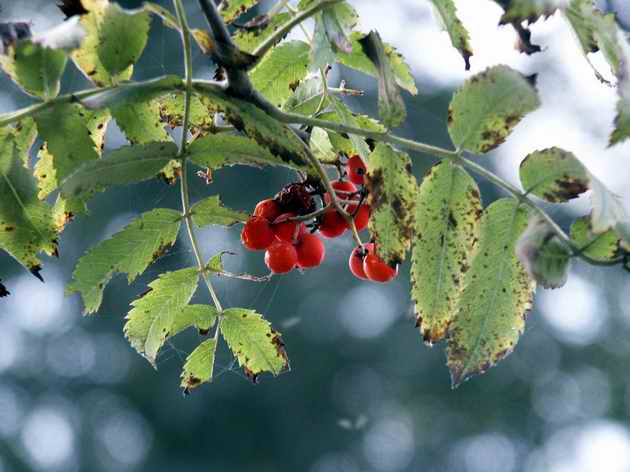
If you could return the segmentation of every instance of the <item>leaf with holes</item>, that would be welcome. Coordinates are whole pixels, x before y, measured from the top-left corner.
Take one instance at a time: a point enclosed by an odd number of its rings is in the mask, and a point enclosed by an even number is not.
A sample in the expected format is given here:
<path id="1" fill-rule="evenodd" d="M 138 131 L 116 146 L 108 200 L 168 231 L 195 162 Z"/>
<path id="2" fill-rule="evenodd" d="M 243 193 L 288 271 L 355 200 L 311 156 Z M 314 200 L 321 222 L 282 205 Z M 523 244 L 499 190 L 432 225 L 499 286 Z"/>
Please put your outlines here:
<path id="1" fill-rule="evenodd" d="M 619 257 L 620 253 L 620 242 L 621 238 L 617 232 L 611 229 L 598 235 L 592 231 L 590 216 L 585 216 L 576 220 L 571 226 L 570 234 L 575 244 L 581 250 L 583 254 L 597 261 L 605 262 L 613 260 Z"/>
<path id="2" fill-rule="evenodd" d="M 526 115 L 539 107 L 540 103 L 537 93 L 530 80 L 518 72 L 504 65 L 498 65 L 490 68 L 470 78 L 454 95 L 448 110 L 448 128 L 452 141 L 458 147 L 474 153 L 486 153 L 502 144 L 513 129 Z"/>
<path id="3" fill-rule="evenodd" d="M 442 24 L 444 29 L 448 34 L 452 44 L 460 53 L 464 60 L 466 70 L 470 70 L 470 57 L 474 54 L 470 42 L 469 34 L 459 18 L 457 16 L 457 10 L 453 0 L 430 0 L 434 6 L 437 16 Z"/>
<path id="4" fill-rule="evenodd" d="M 549 224 L 538 215 L 533 215 L 530 219 L 527 228 L 518 240 L 515 251 L 530 277 L 543 287 L 554 289 L 564 286 L 568 278 L 571 259 L 571 252 L 559 239 Z"/>
<path id="5" fill-rule="evenodd" d="M 280 334 L 272 329 L 271 325 L 259 314 L 252 310 L 237 308 L 224 310 L 220 330 L 228 346 L 249 378 L 255 381 L 260 373 L 269 372 L 276 376 L 289 368 L 288 360 Z"/>
<path id="6" fill-rule="evenodd" d="M 482 216 L 478 249 L 464 280 L 464 288 L 454 317 L 447 334 L 447 361 L 451 374 L 453 388 L 473 375 L 481 374 L 511 353 L 524 329 L 526 315 L 531 308 L 535 285 L 530 279 L 515 253 L 516 242 L 527 226 L 527 213 L 514 199 L 500 199 L 488 207 Z"/>
<path id="7" fill-rule="evenodd" d="M 19 131 L 8 128 L 0 128 L 0 248 L 6 251 L 21 264 L 35 275 L 40 278 L 41 263 L 37 256 L 41 251 L 51 255 L 57 254 L 57 236 L 53 224 L 51 210 L 48 204 L 39 200 L 37 194 L 36 183 L 30 171 L 23 165 L 24 159 L 20 154 L 19 142 Z"/>
<path id="8" fill-rule="evenodd" d="M 280 106 L 287 100 L 298 85 L 307 75 L 309 59 L 309 46 L 301 41 L 289 41 L 273 49 L 271 53 L 263 58 L 261 62 L 251 71 L 250 76 L 253 86 L 274 105 Z"/>
<path id="9" fill-rule="evenodd" d="M 140 182 L 153 178 L 177 155 L 177 146 L 173 143 L 151 143 L 146 145 L 124 146 L 107 154 L 101 159 L 86 163 L 64 180 L 60 185 L 61 195 L 65 198 L 87 199 L 97 192 L 105 191 L 109 187 L 115 185 L 121 185 Z"/>
<path id="10" fill-rule="evenodd" d="M 198 268 L 188 268 L 172 272 L 167 272 L 149 284 L 150 290 L 131 303 L 133 307 L 126 317 L 127 322 L 124 327 L 124 334 L 134 349 L 151 363 L 154 367 L 158 352 L 172 331 L 176 317 L 189 302 L 197 288 L 199 275 Z"/>
<path id="11" fill-rule="evenodd" d="M 416 203 L 415 234 L 413 241 L 411 274 L 412 280 L 411 296 L 415 303 L 415 309 L 423 338 L 427 343 L 434 343 L 443 339 L 452 320 L 460 295 L 464 277 L 470 266 L 479 234 L 479 221 L 482 211 L 480 195 L 476 182 L 463 168 L 450 161 L 442 161 L 433 167 L 428 175 L 424 177 L 418 192 Z"/>
<path id="12" fill-rule="evenodd" d="M 109 239 L 103 241 L 91 249 L 83 256 L 79 260 L 73 273 L 72 280 L 67 287 L 67 293 L 79 292 L 84 302 L 86 314 L 95 313 L 101 305 L 104 289 L 115 273 L 126 273 L 129 284 L 134 281 L 153 262 L 175 243 L 180 228 L 181 214 L 177 211 L 166 209 L 156 209 L 144 214 Z"/>
<path id="13" fill-rule="evenodd" d="M 590 174 L 581 162 L 571 153 L 562 149 L 554 147 L 531 153 L 523 160 L 520 166 L 520 176 L 521 182 L 526 191 L 553 203 L 566 202 L 577 197 L 590 189 Z"/>
<path id="14" fill-rule="evenodd" d="M 200 344 L 195 349 L 186 359 L 181 375 L 181 386 L 184 390 L 184 394 L 189 394 L 192 389 L 196 388 L 205 383 L 211 382 L 213 374 L 214 362 L 216 350 L 216 339 L 207 339 Z"/>
<path id="15" fill-rule="evenodd" d="M 249 218 L 249 214 L 242 212 L 233 210 L 224 206 L 223 205 L 219 196 L 210 196 L 196 203 L 191 209 L 192 217 L 194 224 L 200 227 L 211 225 L 231 226 L 240 223 L 245 223 Z"/>
<path id="16" fill-rule="evenodd" d="M 369 158 L 367 170 L 367 181 L 366 185 L 369 192 L 368 203 L 371 209 L 371 215 L 369 223 L 370 233 L 375 240 L 377 255 L 392 267 L 403 262 L 410 247 L 414 231 L 415 207 L 417 196 L 417 186 L 416 181 L 411 171 L 411 161 L 407 154 L 394 150 L 391 146 L 379 143 Z"/>

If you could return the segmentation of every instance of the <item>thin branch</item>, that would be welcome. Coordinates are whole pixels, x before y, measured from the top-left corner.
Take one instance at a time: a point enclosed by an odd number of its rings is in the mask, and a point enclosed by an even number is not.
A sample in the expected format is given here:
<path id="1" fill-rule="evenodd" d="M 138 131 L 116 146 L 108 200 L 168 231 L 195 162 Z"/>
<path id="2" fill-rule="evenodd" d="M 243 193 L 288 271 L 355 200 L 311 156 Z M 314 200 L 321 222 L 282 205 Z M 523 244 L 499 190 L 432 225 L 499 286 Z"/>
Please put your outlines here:
<path id="1" fill-rule="evenodd" d="M 316 218 L 326 213 L 329 209 L 333 208 L 332 202 L 331 204 L 326 205 L 320 209 L 308 214 L 289 218 L 290 221 L 305 222 Z"/>

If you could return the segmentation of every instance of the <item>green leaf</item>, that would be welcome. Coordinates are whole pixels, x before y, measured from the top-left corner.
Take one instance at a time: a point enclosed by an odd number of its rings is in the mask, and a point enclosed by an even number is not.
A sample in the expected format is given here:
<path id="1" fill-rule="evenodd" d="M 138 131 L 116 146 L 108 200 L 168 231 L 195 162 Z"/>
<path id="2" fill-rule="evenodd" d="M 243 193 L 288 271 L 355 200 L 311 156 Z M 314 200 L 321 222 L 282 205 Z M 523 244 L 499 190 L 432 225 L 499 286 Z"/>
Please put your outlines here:
<path id="1" fill-rule="evenodd" d="M 224 2 L 224 6 L 221 11 L 221 15 L 226 23 L 229 24 L 235 21 L 239 17 L 258 4 L 259 0 L 228 0 L 230 1 Z"/>
<path id="2" fill-rule="evenodd" d="M 347 126 L 358 127 L 363 127 L 359 120 L 360 116 L 353 113 L 342 100 L 336 97 L 330 97 L 333 104 L 336 115 L 333 120 Z M 364 137 L 358 135 L 350 134 L 349 137 L 353 147 L 354 153 L 359 155 L 366 160 L 370 154 L 370 149 L 366 142 Z M 386 129 L 380 128 L 384 131 Z"/>
<path id="3" fill-rule="evenodd" d="M 323 85 L 321 75 L 316 75 L 307 78 L 301 82 L 294 92 L 284 104 L 282 108 L 285 112 L 301 114 L 307 116 L 314 115 L 322 101 L 323 93 Z M 326 99 L 324 106 L 328 103 Z"/>
<path id="4" fill-rule="evenodd" d="M 618 233 L 621 239 L 621 244 L 626 250 L 630 250 L 630 217 L 627 212 L 621 197 L 607 189 L 605 185 L 598 179 L 591 175 L 592 200 L 591 226 L 594 234 L 603 234 L 612 229 Z"/>
<path id="5" fill-rule="evenodd" d="M 192 217 L 194 224 L 200 227 L 211 225 L 231 226 L 238 223 L 244 223 L 249 219 L 249 215 L 243 212 L 237 211 L 224 207 L 219 196 L 210 196 L 196 203 L 191 209 Z"/>
<path id="6" fill-rule="evenodd" d="M 534 23 L 541 17 L 546 18 L 550 16 L 560 7 L 563 2 L 556 0 L 494 0 L 505 9 L 505 13 L 501 16 L 500 24 L 517 23 L 521 23 L 525 21 L 529 23 Z"/>
<path id="7" fill-rule="evenodd" d="M 43 251 L 51 255 L 57 254 L 57 235 L 54 229 L 50 207 L 44 202 L 40 201 L 37 197 L 36 183 L 30 171 L 23 165 L 24 159 L 21 155 L 19 131 L 8 128 L 0 128 L 0 248 L 6 251 L 21 264 L 38 277 L 42 266 L 36 254 Z"/>
<path id="8" fill-rule="evenodd" d="M 59 104 L 36 114 L 35 119 L 40 136 L 47 142 L 40 154 L 40 158 L 35 167 L 35 174 L 39 182 L 40 193 L 38 197 L 43 198 L 58 188 L 59 183 L 85 163 L 95 161 L 99 158 L 95 141 L 91 138 L 92 133 L 98 130 L 88 128 L 88 123 L 103 125 L 99 133 L 99 145 L 102 144 L 102 136 L 100 132 L 104 132 L 106 115 L 92 113 L 75 104 Z"/>
<path id="9" fill-rule="evenodd" d="M 298 166 L 289 161 L 285 161 L 279 157 L 274 155 L 268 150 L 247 137 L 223 134 L 211 134 L 193 142 L 188 149 L 191 161 L 200 166 L 205 168 L 218 169 L 225 166 L 242 165 L 263 166 L 267 165 L 276 166 L 285 166 L 294 169 L 307 170 L 309 166 L 303 165 Z"/>
<path id="10" fill-rule="evenodd" d="M 183 92 L 174 92 L 161 97 L 157 101 L 159 109 L 160 120 L 172 128 L 183 126 L 184 106 L 185 101 Z M 194 135 L 200 134 L 202 135 L 214 127 L 214 112 L 206 106 L 198 96 L 193 93 L 191 100 L 189 123 L 191 130 Z"/>
<path id="11" fill-rule="evenodd" d="M 360 40 L 364 38 L 367 34 L 355 32 L 350 35 L 350 39 L 352 43 L 352 52 L 348 54 L 341 51 L 337 51 L 337 58 L 339 62 L 347 67 L 354 69 L 374 77 L 378 77 L 378 71 L 372 62 L 365 53 L 361 45 Z M 418 93 L 413 76 L 409 67 L 404 61 L 403 57 L 397 52 L 393 46 L 385 43 L 385 52 L 389 60 L 398 84 L 402 88 L 406 90 L 414 96 Z"/>
<path id="12" fill-rule="evenodd" d="M 536 90 L 525 76 L 507 66 L 499 65 L 490 68 L 468 79 L 454 96 L 449 107 L 448 118 L 448 127 L 451 138 L 456 146 L 474 153 L 486 153 L 502 144 L 515 126 L 519 123 L 526 114 L 538 108 L 540 103 Z"/>
<path id="13" fill-rule="evenodd" d="M 378 105 L 380 118 L 387 128 L 396 127 L 403 123 L 406 117 L 406 107 L 395 80 L 394 73 L 388 58 L 385 52 L 384 45 L 379 35 L 376 31 L 372 31 L 359 42 L 363 48 L 364 52 L 374 64 L 378 72 Z"/>
<path id="14" fill-rule="evenodd" d="M 422 335 L 426 342 L 434 343 L 443 339 L 452 320 L 461 292 L 464 276 L 470 267 L 479 234 L 479 221 L 482 211 L 480 193 L 476 183 L 464 169 L 450 161 L 442 161 L 433 167 L 420 186 L 416 203 L 415 238 L 413 242 L 411 275 L 412 279 L 412 289 L 411 293 Z"/>
<path id="15" fill-rule="evenodd" d="M 132 103 L 147 102 L 155 98 L 158 98 L 172 91 L 182 84 L 182 79 L 173 75 L 167 75 L 138 83 L 130 82 L 117 85 L 112 88 L 104 90 L 81 100 L 81 104 L 90 109 L 98 109 L 106 107 L 114 108 L 125 104 Z"/>
<path id="16" fill-rule="evenodd" d="M 535 284 L 529 279 L 525 270 L 515 254 L 515 244 L 527 225 L 527 213 L 514 199 L 500 199 L 488 207 L 482 216 L 478 249 L 464 280 L 464 287 L 457 310 L 448 332 L 447 358 L 454 388 L 470 377 L 484 372 L 511 353 L 524 329 L 526 314 L 531 308 Z"/>
<path id="17" fill-rule="evenodd" d="M 516 249 L 516 254 L 531 278 L 544 287 L 553 289 L 561 287 L 566 284 L 571 260 L 571 252 L 558 238 L 549 224 L 537 214 L 530 218 L 528 226 L 517 242 Z"/>
<path id="18" fill-rule="evenodd" d="M 301 80 L 305 78 L 308 72 L 309 54 L 309 45 L 302 41 L 289 41 L 273 49 L 271 53 L 263 58 L 259 64 L 251 71 L 250 76 L 253 86 L 273 104 L 280 106 L 288 99 Z"/>
<path id="19" fill-rule="evenodd" d="M 329 135 L 327 131 L 321 128 L 315 127 L 311 133 L 309 145 L 313 153 L 318 160 L 322 162 L 331 164 L 336 162 L 338 160 L 338 156 L 332 143 Z"/>
<path id="20" fill-rule="evenodd" d="M 367 185 L 369 192 L 368 203 L 371 209 L 371 215 L 369 225 L 370 233 L 375 241 L 378 256 L 391 266 L 402 263 L 411 244 L 411 240 L 414 232 L 415 206 L 417 195 L 417 186 L 416 181 L 411 171 L 411 161 L 408 155 L 397 151 L 387 144 L 379 143 L 368 159 Z"/>
<path id="21" fill-rule="evenodd" d="M 15 83 L 27 93 L 47 100 L 58 95 L 60 88 L 60 80 L 67 62 L 67 55 L 63 50 L 49 48 L 35 43 L 30 40 L 22 40 L 11 46 L 5 54 L 0 54 L 0 65 Z"/>
<path id="22" fill-rule="evenodd" d="M 171 141 L 171 137 L 166 131 L 160 119 L 160 104 L 156 101 L 149 102 L 130 102 L 112 107 L 112 114 L 117 124 L 128 140 L 132 144 L 145 144 L 151 142 L 160 141 L 162 142 Z"/>
<path id="23" fill-rule="evenodd" d="M 79 292 L 84 302 L 86 314 L 95 313 L 101 305 L 104 289 L 115 273 L 126 273 L 129 284 L 133 282 L 137 276 L 144 272 L 151 263 L 163 254 L 170 247 L 175 243 L 179 231 L 181 219 L 181 214 L 177 211 L 166 209 L 155 209 L 142 215 L 119 232 L 91 249 L 83 256 L 79 260 L 74 271 L 72 280 L 67 287 L 67 293 Z"/>
<path id="24" fill-rule="evenodd" d="M 552 203 L 565 202 L 578 197 L 590 188 L 590 174 L 581 162 L 571 153 L 559 148 L 554 147 L 530 153 L 520 165 L 520 177 L 523 187 L 529 192 Z"/>
<path id="25" fill-rule="evenodd" d="M 331 44 L 335 49 L 349 54 L 352 53 L 352 44 L 349 35 L 358 22 L 358 15 L 354 8 L 346 2 L 343 2 L 324 9 L 322 12 L 322 19 L 326 34 Z"/>
<path id="26" fill-rule="evenodd" d="M 430 0 L 435 8 L 436 13 L 442 24 L 444 29 L 448 34 L 452 44 L 460 53 L 464 59 L 466 71 L 470 69 L 470 57 L 474 54 L 470 42 L 469 34 L 465 27 L 457 16 L 457 11 L 453 0 Z"/>
<path id="27" fill-rule="evenodd" d="M 158 352 L 171 333 L 176 317 L 189 302 L 197 288 L 199 275 L 198 268 L 188 268 L 172 272 L 165 273 L 149 284 L 150 291 L 144 295 L 132 302 L 133 308 L 126 317 L 127 322 L 124 327 L 124 334 L 134 349 L 148 360 L 154 367 Z"/>
<path id="28" fill-rule="evenodd" d="M 187 329 L 193 327 L 203 334 L 207 334 L 210 329 L 215 324 L 218 317 L 218 311 L 213 307 L 209 305 L 187 305 L 178 312 L 175 318 L 168 337 L 173 337 Z"/>
<path id="29" fill-rule="evenodd" d="M 214 363 L 216 348 L 216 339 L 207 339 L 200 344 L 186 359 L 181 376 L 181 386 L 184 390 L 184 394 L 189 394 L 191 390 L 201 385 L 212 381 Z"/>
<path id="30" fill-rule="evenodd" d="M 81 47 L 72 53 L 72 58 L 88 79 L 92 81 L 99 86 L 113 85 L 130 78 L 133 70 L 133 65 L 138 59 L 146 46 L 151 17 L 147 11 L 142 10 L 130 11 L 121 9 L 117 4 L 104 0 L 96 0 L 82 3 L 89 12 L 80 17 L 81 24 L 85 28 L 87 35 Z"/>
<path id="31" fill-rule="evenodd" d="M 233 308 L 224 311 L 220 328 L 227 345 L 235 356 L 248 377 L 255 381 L 260 373 L 269 372 L 276 376 L 289 368 L 288 360 L 280 334 L 272 329 L 270 323 L 259 314 L 252 310 Z"/>
<path id="32" fill-rule="evenodd" d="M 620 61 L 618 69 L 616 73 L 618 101 L 616 107 L 617 113 L 614 122 L 614 128 L 609 140 L 609 147 L 620 143 L 630 138 L 630 45 L 624 32 L 619 28 L 615 26 L 616 38 L 616 42 L 618 46 Z"/>
<path id="33" fill-rule="evenodd" d="M 151 143 L 145 145 L 125 146 L 109 153 L 102 158 L 85 164 L 67 178 L 61 184 L 61 194 L 65 199 L 70 197 L 84 199 L 88 198 L 97 192 L 103 191 L 113 185 L 121 185 L 139 182 L 153 178 L 177 155 L 177 146 L 173 143 Z"/>
<path id="34" fill-rule="evenodd" d="M 579 218 L 571 225 L 571 237 L 577 247 L 581 249 L 583 254 L 595 260 L 604 262 L 616 259 L 620 253 L 620 237 L 615 231 L 611 229 L 598 235 L 593 233 L 591 225 L 591 220 L 589 216 Z"/>
<path id="35" fill-rule="evenodd" d="M 328 65 L 336 63 L 336 55 L 332 45 L 326 32 L 326 29 L 321 12 L 314 17 L 315 23 L 311 45 L 310 58 L 311 70 L 318 71 L 321 69 L 325 69 Z"/>
<path id="36" fill-rule="evenodd" d="M 151 18 L 148 12 L 142 11 L 125 11 L 116 4 L 110 4 L 105 10 L 100 24 L 99 33 L 100 44 L 97 53 L 100 61 L 111 76 L 115 76 L 126 70 L 138 61 L 147 43 Z"/>
<path id="37" fill-rule="evenodd" d="M 233 36 L 234 41 L 240 50 L 251 54 L 261 44 L 277 31 L 277 30 L 291 19 L 291 14 L 282 12 L 275 15 L 271 18 L 265 16 L 262 21 L 258 21 L 253 25 L 246 28 L 239 29 Z M 279 37 L 277 42 L 280 42 L 283 38 Z"/>
<path id="38" fill-rule="evenodd" d="M 15 123 L 13 127 L 0 128 L 0 136 L 4 136 L 6 134 L 12 134 L 16 145 L 18 154 L 22 160 L 24 166 L 29 168 L 29 161 L 30 151 L 37 137 L 37 128 L 33 118 L 27 117 Z"/>

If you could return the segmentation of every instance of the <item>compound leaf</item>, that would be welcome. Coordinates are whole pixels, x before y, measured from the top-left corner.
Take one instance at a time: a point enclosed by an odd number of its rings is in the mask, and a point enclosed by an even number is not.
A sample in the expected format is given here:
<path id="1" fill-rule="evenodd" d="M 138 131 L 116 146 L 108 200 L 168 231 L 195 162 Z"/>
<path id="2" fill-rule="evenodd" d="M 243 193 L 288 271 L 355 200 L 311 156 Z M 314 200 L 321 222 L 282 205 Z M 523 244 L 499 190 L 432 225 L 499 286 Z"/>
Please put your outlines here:
<path id="1" fill-rule="evenodd" d="M 526 314 L 530 310 L 535 285 L 530 279 L 515 253 L 515 244 L 527 226 L 528 214 L 514 199 L 500 199 L 486 209 L 481 219 L 478 249 L 464 280 L 464 288 L 454 317 L 447 334 L 447 359 L 454 388 L 470 377 L 484 372 L 511 353 L 524 327 Z"/>
<path id="2" fill-rule="evenodd" d="M 131 303 L 133 307 L 126 317 L 127 322 L 124 327 L 124 334 L 134 349 L 151 363 L 154 367 L 158 352 L 171 333 L 176 317 L 189 302 L 197 288 L 199 273 L 198 268 L 189 268 L 171 272 L 167 272 L 149 284 L 150 291 Z"/>
<path id="3" fill-rule="evenodd" d="M 523 75 L 507 66 L 499 65 L 490 68 L 470 78 L 454 95 L 448 110 L 448 129 L 453 143 L 458 147 L 474 153 L 486 153 L 502 144 L 514 128 L 526 114 L 538 108 L 540 103 L 536 90 L 529 80 Z"/>
<path id="4" fill-rule="evenodd" d="M 411 295 L 415 303 L 415 309 L 423 338 L 427 343 L 434 343 L 443 339 L 452 320 L 460 295 L 464 277 L 471 264 L 479 234 L 479 221 L 482 211 L 479 189 L 473 178 L 461 167 L 449 161 L 442 161 L 433 167 L 420 186 L 416 202 L 415 236 L 413 242 L 411 275 L 412 279 Z"/>
<path id="5" fill-rule="evenodd" d="M 79 292 L 84 302 L 86 314 L 95 313 L 101 305 L 104 289 L 115 273 L 127 273 L 129 283 L 133 282 L 137 276 L 144 272 L 149 265 L 175 243 L 180 226 L 181 214 L 177 211 L 166 209 L 155 209 L 142 215 L 119 232 L 91 249 L 83 256 L 79 260 L 74 271 L 72 280 L 67 287 L 67 293 Z"/>

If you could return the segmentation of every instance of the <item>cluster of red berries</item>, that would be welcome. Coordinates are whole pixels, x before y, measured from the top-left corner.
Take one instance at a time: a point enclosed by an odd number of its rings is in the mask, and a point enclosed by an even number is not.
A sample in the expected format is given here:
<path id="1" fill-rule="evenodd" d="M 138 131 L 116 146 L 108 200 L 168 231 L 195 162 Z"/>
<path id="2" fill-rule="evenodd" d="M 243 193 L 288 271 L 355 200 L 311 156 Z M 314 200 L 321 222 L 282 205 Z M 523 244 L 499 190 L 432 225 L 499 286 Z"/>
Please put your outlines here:
<path id="1" fill-rule="evenodd" d="M 330 194 L 322 190 L 318 183 L 313 183 L 308 181 L 290 184 L 272 199 L 261 200 L 256 206 L 253 214 L 242 230 L 241 239 L 244 246 L 253 251 L 265 250 L 265 263 L 272 273 L 278 274 L 290 272 L 295 268 L 305 269 L 319 266 L 325 258 L 325 247 L 321 239 L 314 233 L 318 231 L 323 236 L 327 238 L 339 237 L 352 227 L 341 214 L 331 205 L 332 199 Z M 348 180 L 339 179 L 331 182 L 337 199 L 348 214 L 352 216 L 357 232 L 365 229 L 368 225 L 370 214 L 370 207 L 364 202 L 366 197 L 365 181 L 366 167 L 359 155 L 349 158 L 345 166 Z M 370 243 L 354 249 L 350 257 L 349 264 L 351 272 L 358 278 L 380 282 L 388 282 L 397 276 L 397 269 L 389 266 L 376 255 L 374 243 Z M 317 206 L 313 196 L 321 196 L 324 212 L 316 212 Z M 304 224 L 313 213 L 319 214 L 310 224 Z"/>

